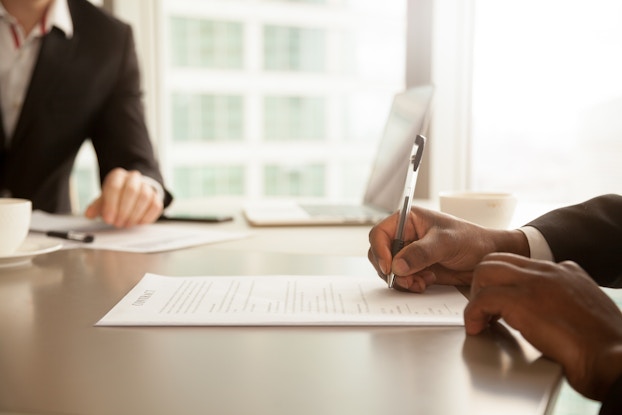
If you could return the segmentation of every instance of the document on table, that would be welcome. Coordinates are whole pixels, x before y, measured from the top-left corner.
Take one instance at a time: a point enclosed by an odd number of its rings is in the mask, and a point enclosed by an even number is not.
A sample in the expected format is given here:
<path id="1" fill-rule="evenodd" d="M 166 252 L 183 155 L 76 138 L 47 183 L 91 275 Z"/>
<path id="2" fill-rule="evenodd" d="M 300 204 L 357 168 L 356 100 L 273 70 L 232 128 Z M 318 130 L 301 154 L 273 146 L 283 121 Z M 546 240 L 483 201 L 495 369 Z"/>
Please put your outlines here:
<path id="1" fill-rule="evenodd" d="M 331 276 L 291 276 L 283 275 L 261 276 L 211 276 L 177 277 L 146 274 L 136 286 L 98 322 L 97 326 L 324 326 L 463 325 L 463 310 L 467 303 L 466 298 L 453 286 L 431 286 L 422 294 L 406 293 L 387 288 L 386 283 L 375 277 Z"/>
<path id="2" fill-rule="evenodd" d="M 244 238 L 248 236 L 248 232 L 239 232 L 221 231 L 213 229 L 213 225 L 205 224 L 194 224 L 169 222 L 135 226 L 127 229 L 118 229 L 97 220 L 92 220 L 79 216 L 51 214 L 39 211 L 34 211 L 32 217 L 30 229 L 34 232 L 44 233 L 51 230 L 66 230 L 85 232 L 94 235 L 95 239 L 92 243 L 87 243 L 62 240 L 64 249 L 80 248 L 95 249 L 103 249 L 127 252 L 148 253 L 167 251 L 200 245 Z"/>

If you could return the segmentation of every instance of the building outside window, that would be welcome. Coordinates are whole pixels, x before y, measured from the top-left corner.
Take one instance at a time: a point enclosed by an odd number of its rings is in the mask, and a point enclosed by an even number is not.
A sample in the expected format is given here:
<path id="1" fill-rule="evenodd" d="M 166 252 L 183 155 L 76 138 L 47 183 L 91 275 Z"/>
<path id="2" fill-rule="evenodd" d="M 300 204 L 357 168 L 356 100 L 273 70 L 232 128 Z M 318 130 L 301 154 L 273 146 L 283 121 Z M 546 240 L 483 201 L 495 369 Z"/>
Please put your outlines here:
<path id="1" fill-rule="evenodd" d="M 148 99 L 157 96 L 155 121 L 151 129 L 165 178 L 177 200 L 224 196 L 237 196 L 248 199 L 272 197 L 301 197 L 339 199 L 360 199 L 393 95 L 405 88 L 406 18 L 406 0 L 383 2 L 364 0 L 269 1 L 264 0 L 159 0 L 154 3 L 156 68 L 143 64 L 143 71 L 155 72 L 158 91 L 146 91 Z M 99 189 L 87 171 L 92 160 L 78 165 L 77 176 L 80 203 L 82 210 Z"/>
<path id="2" fill-rule="evenodd" d="M 168 34 L 163 101 L 170 103 L 170 127 L 163 131 L 169 143 L 168 169 L 173 178 L 175 195 L 180 198 L 197 198 L 233 194 L 250 198 L 299 196 L 325 198 L 354 198 L 360 196 L 367 175 L 348 176 L 342 168 L 358 160 L 361 166 L 369 165 L 387 113 L 391 95 L 404 88 L 405 18 L 405 2 L 399 1 L 389 8 L 384 5 L 361 7 L 354 2 L 336 1 L 242 1 L 234 2 L 190 1 L 182 3 L 164 0 L 162 4 L 164 32 Z M 194 173 L 213 184 L 199 186 L 190 178 Z M 365 129 L 352 126 L 360 119 Z M 394 70 L 381 68 L 390 62 Z M 192 162 L 188 163 L 187 153 L 193 153 Z M 366 67 L 373 59 L 376 69 Z M 386 48 L 395 55 L 387 56 Z"/>

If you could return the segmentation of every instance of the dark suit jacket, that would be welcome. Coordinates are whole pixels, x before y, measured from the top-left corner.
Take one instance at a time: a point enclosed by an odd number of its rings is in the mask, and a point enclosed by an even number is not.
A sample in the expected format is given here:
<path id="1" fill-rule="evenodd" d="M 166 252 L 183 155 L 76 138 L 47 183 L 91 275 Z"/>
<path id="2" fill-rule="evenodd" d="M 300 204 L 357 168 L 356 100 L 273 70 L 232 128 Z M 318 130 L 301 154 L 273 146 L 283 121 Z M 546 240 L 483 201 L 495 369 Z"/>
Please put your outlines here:
<path id="1" fill-rule="evenodd" d="M 97 153 L 101 181 L 115 166 L 130 170 L 135 169 L 162 183 L 162 179 L 145 124 L 138 65 L 131 28 L 84 0 L 67 0 L 74 25 L 74 36 L 68 40 L 59 29 L 54 28 L 43 38 L 40 52 L 9 150 L 4 144 L 4 131 L 0 128 L 0 190 L 8 190 L 12 196 L 31 199 L 34 208 L 52 212 L 70 212 L 69 177 L 77 153 L 84 141 L 90 137 Z M 165 206 L 171 202 L 171 196 L 167 191 Z"/>
<path id="2" fill-rule="evenodd" d="M 552 211 L 527 224 L 538 229 L 544 236 L 552 250 L 555 261 L 572 260 L 576 262 L 602 286 L 619 286 L 622 274 L 622 196 L 611 194 L 597 197 L 576 205 L 566 207 Z M 603 402 L 599 415 L 622 415 L 622 375 L 614 384 Z"/>
<path id="3" fill-rule="evenodd" d="M 622 281 L 622 238 L 622 195 L 609 194 L 597 197 L 580 204 L 566 207 L 552 211 L 527 224 L 538 229 L 543 235 L 551 248 L 556 262 L 567 260 L 575 261 L 583 268 L 602 286 L 615 286 Z"/>
<path id="4" fill-rule="evenodd" d="M 622 376 L 620 376 L 614 384 L 608 394 L 603 401 L 601 408 L 598 415 L 618 415 L 622 414 Z"/>

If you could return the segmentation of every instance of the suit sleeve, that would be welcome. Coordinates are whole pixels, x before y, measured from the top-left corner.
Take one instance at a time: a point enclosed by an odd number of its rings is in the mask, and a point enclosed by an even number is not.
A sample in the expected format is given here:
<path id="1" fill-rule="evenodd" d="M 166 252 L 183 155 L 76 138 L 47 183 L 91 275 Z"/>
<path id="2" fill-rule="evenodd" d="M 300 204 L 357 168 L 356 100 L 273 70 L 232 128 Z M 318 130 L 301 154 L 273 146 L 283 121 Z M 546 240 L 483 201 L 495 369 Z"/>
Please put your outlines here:
<path id="1" fill-rule="evenodd" d="M 113 88 L 107 99 L 96 121 L 92 141 L 97 154 L 100 168 L 100 180 L 102 181 L 111 170 L 117 167 L 121 167 L 130 170 L 136 170 L 160 183 L 165 191 L 164 204 L 166 208 L 172 200 L 172 194 L 165 188 L 160 170 L 148 132 L 145 121 L 145 116 L 140 85 L 140 76 L 138 63 L 131 28 L 124 25 L 125 31 L 123 42 L 120 48 L 122 55 Z"/>
<path id="2" fill-rule="evenodd" d="M 601 408 L 598 415 L 618 415 L 622 414 L 622 374 L 614 384 L 608 394 L 603 401 Z"/>
<path id="3" fill-rule="evenodd" d="M 617 286 L 622 275 L 622 196 L 614 194 L 608 194 L 591 199 L 583 203 L 554 210 L 536 219 L 527 225 L 538 229 L 546 239 L 557 262 L 568 260 L 576 262 L 588 272 L 596 282 L 603 286 Z"/>

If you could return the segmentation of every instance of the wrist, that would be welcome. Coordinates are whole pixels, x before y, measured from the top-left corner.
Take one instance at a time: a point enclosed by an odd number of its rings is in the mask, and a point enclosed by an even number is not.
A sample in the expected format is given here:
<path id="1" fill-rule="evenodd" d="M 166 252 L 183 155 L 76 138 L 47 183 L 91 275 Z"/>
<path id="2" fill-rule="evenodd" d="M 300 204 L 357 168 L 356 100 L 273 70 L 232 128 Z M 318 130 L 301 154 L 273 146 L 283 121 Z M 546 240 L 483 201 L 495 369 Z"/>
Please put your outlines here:
<path id="1" fill-rule="evenodd" d="M 527 257 L 530 257 L 530 250 L 527 238 L 524 233 L 516 229 L 514 230 L 494 230 L 493 237 L 495 252 L 502 252 L 511 253 Z"/>

